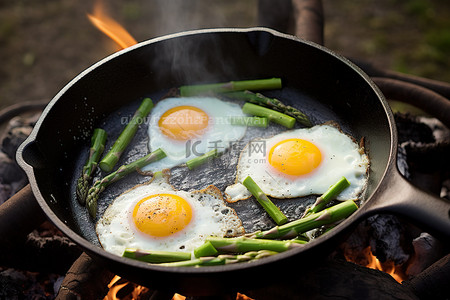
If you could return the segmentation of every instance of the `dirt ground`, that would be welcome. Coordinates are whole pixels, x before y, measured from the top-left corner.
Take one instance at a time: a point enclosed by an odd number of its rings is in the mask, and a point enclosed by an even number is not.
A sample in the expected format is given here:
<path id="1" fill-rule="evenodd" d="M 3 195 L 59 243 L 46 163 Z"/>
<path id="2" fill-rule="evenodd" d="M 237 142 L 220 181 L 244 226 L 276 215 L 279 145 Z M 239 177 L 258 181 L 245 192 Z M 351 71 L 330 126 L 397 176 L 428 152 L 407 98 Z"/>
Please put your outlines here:
<path id="1" fill-rule="evenodd" d="M 92 26 L 86 15 L 93 11 L 94 1 L 60 0 L 18 0 L 12 1 L 0 0 L 0 109 L 17 102 L 49 100 L 69 81 L 92 64 L 117 50 L 114 43 Z M 324 0 L 325 20 L 325 45 L 345 56 L 371 62 L 379 67 L 450 82 L 450 61 L 447 56 L 450 51 L 450 2 L 437 0 Z M 110 15 L 120 23 L 139 41 L 169 33 L 198 28 L 227 27 L 246 27 L 257 26 L 257 0 L 142 0 L 118 1 L 104 0 Z"/>

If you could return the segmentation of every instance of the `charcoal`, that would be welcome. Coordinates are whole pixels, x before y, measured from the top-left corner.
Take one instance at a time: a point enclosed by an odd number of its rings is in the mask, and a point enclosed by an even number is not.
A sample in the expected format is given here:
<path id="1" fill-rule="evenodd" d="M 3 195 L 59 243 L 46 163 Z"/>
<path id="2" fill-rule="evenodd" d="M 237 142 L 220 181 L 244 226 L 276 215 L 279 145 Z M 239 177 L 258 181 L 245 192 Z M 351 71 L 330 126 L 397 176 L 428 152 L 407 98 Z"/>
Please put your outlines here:
<path id="1" fill-rule="evenodd" d="M 22 173 L 20 167 L 4 153 L 0 152 L 0 174 L 2 174 L 1 179 L 2 183 L 6 183 L 8 184 L 13 182 L 18 181 L 23 179 Z"/>
<path id="2" fill-rule="evenodd" d="M 27 117 L 20 116 L 12 118 L 9 122 L 4 134 L 2 138 L 1 146 L 0 150 L 6 154 L 11 159 L 15 160 L 15 155 L 18 148 L 29 135 L 38 118 L 40 113 Z"/>
<path id="3" fill-rule="evenodd" d="M 447 255 L 438 260 L 425 270 L 416 276 L 402 284 L 404 286 L 411 291 L 421 299 L 431 299 L 448 300 L 450 293 L 449 287 L 450 277 L 450 254 Z"/>
<path id="4" fill-rule="evenodd" d="M 436 238 L 427 233 L 422 233 L 419 237 L 415 238 L 412 243 L 414 248 L 414 254 L 405 273 L 409 276 L 416 276 L 430 266 L 442 256 L 443 250 Z"/>
<path id="5" fill-rule="evenodd" d="M 449 200 L 450 200 L 450 179 L 447 179 L 443 182 L 440 194 L 440 197 L 445 198 Z"/>
<path id="6" fill-rule="evenodd" d="M 398 132 L 398 140 L 399 144 L 409 141 L 415 142 L 430 143 L 434 143 L 435 141 L 433 134 L 433 130 L 429 126 L 425 124 L 420 122 L 417 118 L 407 114 L 395 113 L 395 119 L 396 123 Z"/>
<path id="7" fill-rule="evenodd" d="M 408 260 L 409 256 L 403 246 L 405 243 L 403 239 L 405 235 L 405 228 L 403 224 L 397 217 L 390 215 L 376 215 L 369 218 L 365 221 L 369 224 L 370 230 L 370 245 L 373 253 L 381 262 L 392 261 L 397 265 L 402 264 Z"/>
<path id="8" fill-rule="evenodd" d="M 376 300 L 381 299 L 407 299 L 409 300 L 418 299 L 412 292 L 404 287 L 387 274 L 381 271 L 370 269 L 345 261 L 336 259 L 332 260 L 324 260 L 324 263 L 318 263 L 314 269 L 301 268 L 294 276 L 285 276 L 282 281 L 275 284 L 270 284 L 270 282 L 262 287 L 247 291 L 243 289 L 242 293 L 252 298 L 260 300 L 283 299 L 314 299 L 318 300 L 333 299 L 363 299 L 368 300 L 372 299 Z"/>
<path id="9" fill-rule="evenodd" d="M 397 217 L 390 215 L 380 215 L 370 217 L 359 224 L 354 231 L 345 242 L 340 245 L 338 252 L 334 255 L 343 255 L 349 260 L 362 265 L 368 265 L 368 259 L 363 250 L 370 246 L 373 255 L 377 257 L 380 262 L 393 261 L 396 265 L 400 265 L 406 262 L 409 258 L 409 247 L 405 246 L 410 242 L 407 239 L 405 242 L 406 229 L 402 222 Z"/>
<path id="10" fill-rule="evenodd" d="M 46 274 L 43 276 L 42 274 L 8 268 L 0 268 L 0 299 L 6 299 L 11 300 L 20 299 L 47 300 L 54 299 L 55 296 L 54 285 L 57 280 L 61 280 L 61 276 L 56 274 Z"/>
<path id="11" fill-rule="evenodd" d="M 26 241 L 22 244 L 15 245 L 14 249 L 8 249 L 8 251 L 3 251 L 0 257 L 0 266 L 26 270 L 36 272 L 61 274 L 65 274 L 75 259 L 79 257 L 81 251 L 77 245 L 72 242 L 69 238 L 62 236 L 56 235 L 45 237 L 40 236 L 39 232 L 36 230 L 29 234 Z"/>

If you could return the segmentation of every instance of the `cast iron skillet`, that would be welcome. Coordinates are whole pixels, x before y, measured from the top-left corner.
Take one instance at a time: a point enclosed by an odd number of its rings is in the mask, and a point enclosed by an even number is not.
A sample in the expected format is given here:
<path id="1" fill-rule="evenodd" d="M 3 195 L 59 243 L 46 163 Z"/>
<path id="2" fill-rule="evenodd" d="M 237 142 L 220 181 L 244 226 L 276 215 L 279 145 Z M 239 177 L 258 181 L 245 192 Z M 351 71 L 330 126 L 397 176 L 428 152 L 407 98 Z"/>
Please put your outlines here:
<path id="1" fill-rule="evenodd" d="M 311 258 L 326 254 L 360 220 L 377 213 L 394 213 L 408 218 L 432 233 L 446 238 L 450 237 L 449 203 L 419 190 L 408 183 L 399 173 L 396 166 L 397 134 L 393 116 L 381 92 L 363 72 L 347 60 L 316 44 L 266 28 L 200 30 L 171 35 L 146 41 L 105 58 L 79 75 L 58 93 L 46 108 L 28 139 L 18 148 L 17 159 L 29 178 L 33 193 L 42 209 L 54 224 L 89 254 L 105 262 L 112 271 L 131 280 L 159 289 L 172 289 L 177 292 L 194 295 L 215 293 L 239 286 L 249 287 L 253 284 L 266 284 L 271 280 L 295 269 L 304 267 Z M 272 95 L 305 109 L 316 124 L 333 119 L 358 140 L 364 137 L 366 150 L 371 162 L 368 186 L 363 196 L 364 204 L 354 214 L 328 233 L 303 247 L 251 263 L 199 268 L 165 268 L 119 257 L 106 252 L 93 241 L 89 227 L 79 226 L 83 208 L 77 208 L 73 185 L 83 162 L 83 154 L 89 145 L 89 136 L 94 127 L 105 125 L 108 118 L 123 108 L 129 113 L 143 96 L 159 97 L 169 89 L 184 84 L 261 78 L 282 77 L 284 89 Z M 110 138 L 118 134 L 120 129 L 111 126 Z"/>

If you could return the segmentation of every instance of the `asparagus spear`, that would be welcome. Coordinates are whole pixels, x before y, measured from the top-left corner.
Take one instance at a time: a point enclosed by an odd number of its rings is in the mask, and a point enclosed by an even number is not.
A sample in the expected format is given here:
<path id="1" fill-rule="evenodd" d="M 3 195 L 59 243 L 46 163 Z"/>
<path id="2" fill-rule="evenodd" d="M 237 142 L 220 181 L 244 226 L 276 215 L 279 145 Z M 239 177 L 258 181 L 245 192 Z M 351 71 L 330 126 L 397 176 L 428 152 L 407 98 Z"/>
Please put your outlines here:
<path id="1" fill-rule="evenodd" d="M 261 127 L 266 128 L 268 124 L 268 119 L 264 117 L 249 117 L 235 116 L 230 118 L 230 121 L 231 125 L 241 125 L 246 126 Z"/>
<path id="2" fill-rule="evenodd" d="M 76 192 L 78 200 L 81 205 L 85 204 L 86 197 L 89 187 L 89 185 L 92 179 L 92 175 L 96 169 L 101 155 L 103 153 L 107 136 L 106 131 L 100 128 L 96 128 L 93 133 L 91 140 L 91 146 L 90 150 L 89 157 L 84 166 L 80 177 L 77 182 L 77 187 Z"/>
<path id="3" fill-rule="evenodd" d="M 311 207 L 306 210 L 302 217 L 304 217 L 312 213 L 316 213 L 322 210 L 329 203 L 340 193 L 346 188 L 350 185 L 349 181 L 343 176 L 338 182 L 330 187 L 326 192 L 316 199 L 316 201 Z"/>
<path id="4" fill-rule="evenodd" d="M 248 102 L 243 105 L 242 110 L 244 113 L 251 114 L 257 116 L 264 117 L 268 118 L 268 120 L 279 124 L 288 128 L 292 128 L 294 125 L 296 121 L 296 119 L 292 117 L 274 110 L 254 104 Z"/>
<path id="5" fill-rule="evenodd" d="M 142 102 L 138 109 L 133 116 L 131 120 L 124 129 L 109 151 L 101 161 L 99 165 L 102 170 L 106 172 L 111 172 L 113 168 L 128 145 L 134 136 L 139 126 L 143 121 L 153 107 L 153 101 L 149 98 L 145 98 Z"/>
<path id="6" fill-rule="evenodd" d="M 293 238 L 302 233 L 321 226 L 334 223 L 347 217 L 357 210 L 357 206 L 353 200 L 348 200 L 316 213 L 312 213 L 304 218 L 293 221 L 280 226 L 273 227 L 273 228 L 266 231 L 259 231 L 252 234 L 251 237 L 255 238 L 270 239 L 288 239 Z"/>
<path id="7" fill-rule="evenodd" d="M 308 116 L 299 110 L 291 106 L 288 106 L 284 104 L 279 100 L 275 98 L 270 98 L 265 96 L 260 93 L 254 93 L 250 91 L 246 90 L 247 91 L 239 91 L 226 93 L 225 96 L 236 99 L 244 100 L 245 101 L 260 105 L 265 106 L 288 115 L 293 117 L 299 122 L 304 125 L 308 127 L 312 127 L 312 123 L 309 119 Z"/>
<path id="8" fill-rule="evenodd" d="M 180 261 L 189 260 L 191 259 L 191 253 L 186 252 L 164 251 L 147 251 L 136 249 L 126 248 L 122 256 L 133 259 L 150 263 L 160 263 Z"/>
<path id="9" fill-rule="evenodd" d="M 278 252 L 267 250 L 262 250 L 258 251 L 250 251 L 243 254 L 224 254 L 216 256 L 202 257 L 195 259 L 177 262 L 167 263 L 163 263 L 159 265 L 174 267 L 181 267 L 192 266 L 194 267 L 205 266 L 222 265 L 234 263 L 245 262 L 259 259 L 273 255 L 278 253 Z"/>
<path id="10" fill-rule="evenodd" d="M 206 239 L 212 244 L 212 246 L 220 252 L 234 252 L 232 253 L 241 252 L 267 250 L 281 252 L 298 247 L 302 247 L 302 244 L 294 241 L 288 240 L 283 241 L 279 240 L 264 239 L 250 238 L 243 236 L 242 237 L 232 238 L 227 238 L 211 237 Z"/>
<path id="11" fill-rule="evenodd" d="M 218 156 L 218 152 L 217 148 L 214 149 L 202 155 L 187 161 L 186 164 L 187 167 L 191 170 L 205 163 Z"/>
<path id="12" fill-rule="evenodd" d="M 265 210 L 274 221 L 279 225 L 285 224 L 288 220 L 287 218 L 281 211 L 267 196 L 254 181 L 249 175 L 242 182 L 245 187 L 249 190 L 259 203 Z"/>
<path id="13" fill-rule="evenodd" d="M 246 80 L 242 81 L 233 81 L 222 83 L 203 84 L 195 85 L 186 85 L 180 87 L 180 95 L 184 97 L 193 96 L 206 93 L 221 93 L 233 91 L 252 90 L 257 90 L 278 89 L 282 87 L 281 78 L 271 78 L 269 79 Z"/>
<path id="14" fill-rule="evenodd" d="M 218 254 L 218 253 L 217 249 L 208 241 L 205 241 L 202 245 L 194 249 L 194 255 L 197 259 L 199 257 L 214 256 Z"/>
<path id="15" fill-rule="evenodd" d="M 95 182 L 93 186 L 89 190 L 86 199 L 86 204 L 88 208 L 90 214 L 92 218 L 95 218 L 97 209 L 97 201 L 101 192 L 108 186 L 112 183 L 117 181 L 121 179 L 127 175 L 147 165 L 152 162 L 159 160 L 167 156 L 162 149 L 158 149 L 127 165 L 123 165 L 114 172 L 108 175 L 102 179 Z"/>

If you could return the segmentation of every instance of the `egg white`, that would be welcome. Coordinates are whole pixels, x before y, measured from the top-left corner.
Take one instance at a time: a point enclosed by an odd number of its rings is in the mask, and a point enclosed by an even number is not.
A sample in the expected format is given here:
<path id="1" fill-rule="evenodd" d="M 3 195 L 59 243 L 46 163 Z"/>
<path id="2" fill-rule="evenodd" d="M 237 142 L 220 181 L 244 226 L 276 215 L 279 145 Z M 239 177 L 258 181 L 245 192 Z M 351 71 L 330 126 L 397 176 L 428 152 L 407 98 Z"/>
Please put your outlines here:
<path id="1" fill-rule="evenodd" d="M 238 104 L 223 101 L 217 98 L 209 97 L 183 97 L 179 98 L 168 98 L 158 102 L 152 110 L 150 116 L 150 123 L 148 128 L 149 140 L 149 147 L 150 151 L 160 148 L 166 153 L 166 157 L 143 168 L 144 171 L 160 171 L 166 168 L 171 168 L 179 165 L 191 159 L 199 156 L 215 148 L 220 152 L 224 151 L 229 148 L 232 143 L 239 140 L 245 135 L 246 127 L 233 125 L 230 124 L 230 117 L 238 116 L 245 116 Z M 158 122 L 164 113 L 168 110 L 175 107 L 184 105 L 193 106 L 201 109 L 209 116 L 209 124 L 205 133 L 200 137 L 187 141 L 180 141 L 172 139 L 164 134 L 158 126 Z"/>
<path id="2" fill-rule="evenodd" d="M 214 185 L 202 190 L 189 192 L 175 190 L 168 182 L 168 174 L 160 176 L 156 176 L 154 180 L 146 184 L 136 186 L 122 194 L 113 201 L 99 220 L 96 226 L 96 230 L 100 243 L 105 250 L 121 256 L 126 248 L 133 248 L 145 250 L 184 251 L 191 252 L 203 243 L 206 237 L 211 236 L 223 237 L 243 235 L 245 231 L 234 209 L 227 207 L 222 194 Z M 187 200 L 192 209 L 192 218 L 190 222 L 183 230 L 166 237 L 152 237 L 143 233 L 136 228 L 132 218 L 132 214 L 134 207 L 139 200 L 148 196 L 162 193 L 168 193 L 177 195 Z"/>
<path id="3" fill-rule="evenodd" d="M 241 183 L 249 175 L 258 184 L 264 193 L 275 198 L 291 198 L 324 193 L 330 186 L 334 184 L 344 175 L 351 185 L 338 195 L 337 200 L 345 200 L 356 199 L 366 185 L 367 181 L 367 172 L 369 165 L 368 157 L 353 139 L 333 126 L 325 125 L 318 125 L 310 128 L 287 131 L 269 138 L 252 141 L 243 149 L 238 163 L 236 183 L 226 188 L 227 201 L 232 202 L 248 198 L 252 195 Z M 287 175 L 279 171 L 269 164 L 267 157 L 272 146 L 283 140 L 297 138 L 306 140 L 314 144 L 320 149 L 323 159 L 320 165 L 311 173 L 300 176 Z"/>

